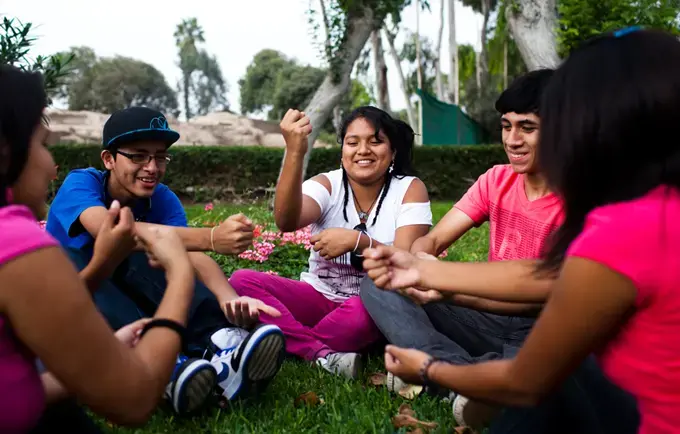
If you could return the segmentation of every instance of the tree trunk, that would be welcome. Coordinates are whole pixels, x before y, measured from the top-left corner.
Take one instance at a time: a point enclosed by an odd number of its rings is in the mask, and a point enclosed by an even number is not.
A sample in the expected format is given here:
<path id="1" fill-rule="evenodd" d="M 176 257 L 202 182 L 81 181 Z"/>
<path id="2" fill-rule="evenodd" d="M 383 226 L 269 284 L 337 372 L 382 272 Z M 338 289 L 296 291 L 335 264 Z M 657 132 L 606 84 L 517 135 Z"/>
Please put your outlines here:
<path id="1" fill-rule="evenodd" d="M 183 76 L 183 93 L 184 105 L 185 115 L 187 122 L 191 118 L 190 105 L 189 106 L 190 88 L 190 75 L 184 71 Z"/>
<path id="2" fill-rule="evenodd" d="M 556 0 L 516 0 L 517 5 L 508 7 L 505 11 L 510 30 L 526 65 L 529 71 L 544 68 L 556 68 L 560 62 L 557 52 L 557 46 L 555 34 L 555 30 L 557 23 L 557 11 Z"/>
<path id="3" fill-rule="evenodd" d="M 394 44 L 394 36 L 390 32 L 385 29 L 383 29 L 384 36 L 388 43 L 390 53 L 395 64 L 399 79 L 401 89 L 403 93 L 405 100 L 408 121 L 412 128 L 417 128 L 416 121 L 414 114 L 413 108 L 407 88 L 405 77 L 401 65 L 401 61 Z"/>
<path id="4" fill-rule="evenodd" d="M 349 90 L 350 76 L 355 63 L 375 26 L 374 11 L 369 8 L 363 8 L 363 15 L 354 15 L 348 18 L 345 42 L 337 54 L 342 61 L 338 63 L 338 71 L 329 71 L 304 111 L 310 118 L 313 130 L 308 139 L 309 148 L 305 156 L 303 168 L 303 179 L 306 173 L 313 146 L 323 125 L 328 119 L 333 109 Z M 333 80 L 335 72 L 337 80 Z"/>
<path id="5" fill-rule="evenodd" d="M 478 89 L 480 92 L 488 83 L 489 74 L 488 73 L 488 53 L 487 40 L 489 16 L 491 11 L 490 6 L 491 0 L 481 0 L 481 6 L 483 18 L 483 21 L 480 38 L 481 48 L 478 59 L 478 69 L 477 73 Z"/>
<path id="6" fill-rule="evenodd" d="M 339 135 L 341 130 L 343 114 L 340 105 L 336 105 L 333 110 L 333 126 L 337 135 Z"/>
<path id="7" fill-rule="evenodd" d="M 388 88 L 387 75 L 387 66 L 385 61 L 380 29 L 372 30 L 371 37 L 372 50 L 373 58 L 373 62 L 375 70 L 377 91 L 377 107 L 389 113 L 391 112 Z"/>
<path id="8" fill-rule="evenodd" d="M 448 0 L 449 43 L 449 55 L 450 67 L 448 84 L 449 92 L 449 99 L 453 101 L 454 104 L 459 105 L 460 100 L 459 85 L 459 69 L 458 48 L 456 36 L 455 11 L 455 0 Z"/>
<path id="9" fill-rule="evenodd" d="M 421 56 L 420 31 L 420 4 L 419 0 L 416 0 L 415 4 L 416 10 L 416 29 L 415 36 L 416 58 L 417 84 L 418 88 L 422 89 L 423 84 L 422 81 L 423 78 Z"/>
<path id="10" fill-rule="evenodd" d="M 503 43 L 503 89 L 506 89 L 508 85 L 508 37 L 509 36 L 505 35 Z"/>
<path id="11" fill-rule="evenodd" d="M 441 48 L 443 36 L 444 22 L 444 10 L 445 0 L 440 0 L 440 24 L 438 33 L 435 57 L 434 65 L 435 69 L 436 77 L 436 87 L 437 99 L 448 102 L 449 100 L 444 89 L 443 80 L 441 70 Z"/>

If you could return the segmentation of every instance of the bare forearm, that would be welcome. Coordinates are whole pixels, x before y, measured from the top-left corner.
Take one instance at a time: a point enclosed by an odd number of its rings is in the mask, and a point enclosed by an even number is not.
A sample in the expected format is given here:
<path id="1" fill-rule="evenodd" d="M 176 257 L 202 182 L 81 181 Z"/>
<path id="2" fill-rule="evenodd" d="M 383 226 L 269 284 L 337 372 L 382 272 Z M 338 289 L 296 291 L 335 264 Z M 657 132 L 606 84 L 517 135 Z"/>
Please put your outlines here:
<path id="1" fill-rule="evenodd" d="M 172 227 L 182 240 L 187 251 L 192 252 L 203 252 L 212 250 L 210 238 L 211 228 L 201 228 L 179 227 Z M 149 228 L 147 227 L 160 226 L 154 224 L 137 222 L 136 225 Z M 139 250 L 143 250 L 142 246 L 138 246 Z"/>
<path id="2" fill-rule="evenodd" d="M 189 256 L 197 275 L 198 279 L 220 300 L 229 300 L 238 297 L 237 293 L 229 283 L 221 268 L 212 258 L 205 254 L 200 252 L 190 252 Z"/>
<path id="3" fill-rule="evenodd" d="M 100 265 L 91 260 L 89 264 L 79 273 L 80 278 L 85 282 L 86 286 L 90 292 L 94 293 L 100 286 L 103 281 L 108 277 Z"/>
<path id="4" fill-rule="evenodd" d="M 469 365 L 455 365 L 442 362 L 438 362 L 431 365 L 428 374 L 431 381 L 456 392 L 466 397 L 497 404 L 515 406 L 529 406 L 535 404 L 540 394 L 527 391 L 510 375 L 512 361 L 508 360 L 486 362 Z"/>
<path id="5" fill-rule="evenodd" d="M 135 351 L 139 356 L 151 374 L 149 377 L 155 380 L 160 380 L 152 386 L 158 390 L 160 396 L 164 387 L 165 381 L 170 375 L 174 366 L 174 360 L 181 348 L 180 336 L 173 330 L 163 327 L 156 327 L 150 329 L 135 347 Z M 167 276 L 168 284 L 163 298 L 153 318 L 161 318 L 171 320 L 186 326 L 187 322 L 187 315 L 193 295 L 194 273 L 189 269 L 177 271 Z"/>
<path id="6" fill-rule="evenodd" d="M 418 260 L 417 265 L 421 279 L 419 286 L 436 289 L 444 293 L 453 293 L 478 297 L 498 301 L 528 303 L 542 303 L 546 301 L 553 286 L 553 279 L 536 276 L 533 272 L 535 265 L 535 261 L 528 260 L 522 261 L 503 261 L 472 263 Z"/>
<path id="7" fill-rule="evenodd" d="M 276 188 L 274 210 L 275 221 L 280 230 L 287 232 L 297 229 L 302 208 L 302 180 L 303 175 L 302 170 L 304 158 L 304 154 L 290 153 L 286 151 L 280 177 Z"/>
<path id="8" fill-rule="evenodd" d="M 497 301 L 484 298 L 458 294 L 452 294 L 448 299 L 449 302 L 460 306 L 491 313 L 499 315 L 516 316 L 524 316 L 531 317 L 538 316 L 543 306 L 541 303 L 530 303 L 508 302 Z"/>
<path id="9" fill-rule="evenodd" d="M 410 248 L 410 252 L 414 254 L 421 252 L 436 256 L 440 253 L 436 251 L 436 242 L 434 238 L 428 235 L 416 239 Z"/>

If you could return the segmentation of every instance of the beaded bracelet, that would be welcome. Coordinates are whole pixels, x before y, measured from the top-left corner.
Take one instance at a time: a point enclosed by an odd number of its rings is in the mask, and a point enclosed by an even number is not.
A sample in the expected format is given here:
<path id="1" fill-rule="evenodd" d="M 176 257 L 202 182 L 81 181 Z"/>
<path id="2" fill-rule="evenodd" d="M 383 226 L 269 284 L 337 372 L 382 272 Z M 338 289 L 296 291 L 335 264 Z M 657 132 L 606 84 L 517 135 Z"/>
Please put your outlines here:
<path id="1" fill-rule="evenodd" d="M 421 381 L 424 386 L 431 385 L 432 383 L 428 375 L 428 371 L 432 364 L 439 361 L 439 359 L 435 357 L 429 356 L 427 360 L 424 363 L 420 370 L 419 375 Z"/>

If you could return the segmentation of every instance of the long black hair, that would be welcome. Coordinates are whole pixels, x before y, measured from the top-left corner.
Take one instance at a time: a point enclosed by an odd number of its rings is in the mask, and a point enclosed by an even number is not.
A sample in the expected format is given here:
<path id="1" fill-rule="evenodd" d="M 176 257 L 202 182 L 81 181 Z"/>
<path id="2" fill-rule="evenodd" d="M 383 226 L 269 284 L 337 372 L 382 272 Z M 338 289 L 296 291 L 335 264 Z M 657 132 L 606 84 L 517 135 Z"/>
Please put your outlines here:
<path id="1" fill-rule="evenodd" d="M 554 273 L 559 270 L 569 246 L 582 230 L 587 214 L 596 207 L 637 198 L 658 186 L 665 185 L 680 188 L 680 141 L 677 128 L 680 123 L 680 41 L 670 34 L 661 31 L 628 29 L 619 32 L 603 35 L 587 42 L 573 53 L 555 73 L 544 93 L 542 105 L 539 163 L 549 184 L 564 200 L 565 221 L 552 238 L 539 271 Z"/>
<path id="2" fill-rule="evenodd" d="M 43 119 L 43 111 L 47 104 L 47 99 L 42 75 L 36 72 L 26 72 L 9 65 L 0 65 L 0 206 L 7 206 L 7 189 L 17 181 L 27 162 L 30 146 L 31 138 L 36 128 Z"/>
<path id="3" fill-rule="evenodd" d="M 405 122 L 391 117 L 387 112 L 372 106 L 363 106 L 355 109 L 344 119 L 338 137 L 338 142 L 342 147 L 348 127 L 354 120 L 362 118 L 372 125 L 375 130 L 376 140 L 381 132 L 387 137 L 394 155 L 393 165 L 386 171 L 383 189 L 378 202 L 376 212 L 371 225 L 375 224 L 383 202 L 389 189 L 392 177 L 402 178 L 406 176 L 414 176 L 415 172 L 412 165 L 414 141 L 415 134 L 412 128 Z M 343 174 L 344 200 L 343 214 L 345 221 L 348 221 L 347 210 L 349 199 L 349 185 L 347 173 L 343 165 L 342 170 Z"/>

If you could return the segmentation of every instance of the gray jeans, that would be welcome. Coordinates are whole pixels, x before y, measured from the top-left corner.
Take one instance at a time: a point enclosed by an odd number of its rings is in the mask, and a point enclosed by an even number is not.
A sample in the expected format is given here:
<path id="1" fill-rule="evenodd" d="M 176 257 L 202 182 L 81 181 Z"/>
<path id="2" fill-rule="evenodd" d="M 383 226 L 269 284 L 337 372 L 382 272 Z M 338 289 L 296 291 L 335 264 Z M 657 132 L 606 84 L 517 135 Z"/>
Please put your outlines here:
<path id="1" fill-rule="evenodd" d="M 361 289 L 361 299 L 378 327 L 389 342 L 400 347 L 413 348 L 423 351 L 435 357 L 457 364 L 468 364 L 483 361 L 514 357 L 535 322 L 535 318 L 496 315 L 446 303 L 431 303 L 421 306 L 395 292 L 383 291 L 377 288 L 370 279 L 363 279 Z"/>
<path id="2" fill-rule="evenodd" d="M 535 322 L 535 318 L 494 315 L 445 303 L 432 303 L 420 306 L 397 293 L 378 289 L 367 277 L 361 284 L 361 298 L 367 310 L 378 327 L 389 342 L 397 346 L 417 349 L 446 361 L 457 364 L 469 364 L 483 361 L 512 358 L 516 355 Z M 506 408 L 496 419 L 490 428 L 489 434 L 515 434 L 572 432 L 574 426 L 578 426 L 579 433 L 606 433 L 619 434 L 636 433 L 640 421 L 636 403 L 632 396 L 622 391 L 607 380 L 591 356 L 584 361 L 570 377 L 550 396 L 534 408 Z"/>

